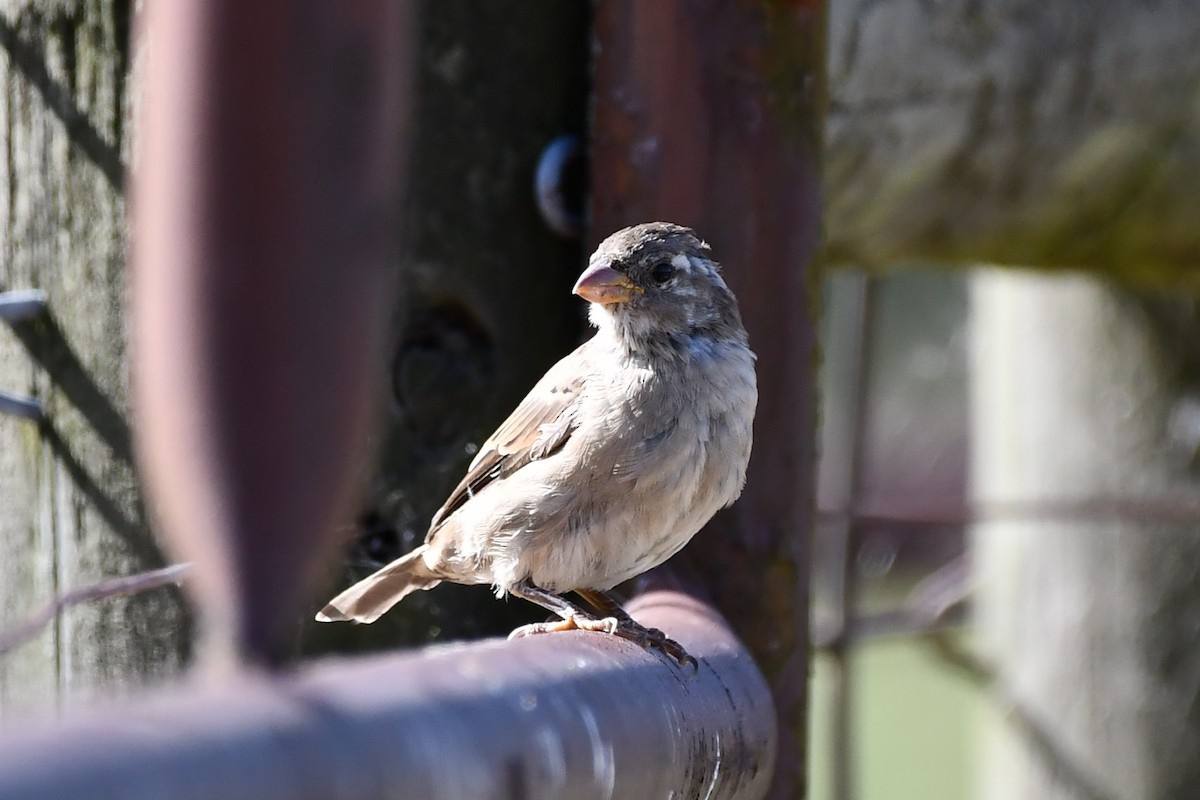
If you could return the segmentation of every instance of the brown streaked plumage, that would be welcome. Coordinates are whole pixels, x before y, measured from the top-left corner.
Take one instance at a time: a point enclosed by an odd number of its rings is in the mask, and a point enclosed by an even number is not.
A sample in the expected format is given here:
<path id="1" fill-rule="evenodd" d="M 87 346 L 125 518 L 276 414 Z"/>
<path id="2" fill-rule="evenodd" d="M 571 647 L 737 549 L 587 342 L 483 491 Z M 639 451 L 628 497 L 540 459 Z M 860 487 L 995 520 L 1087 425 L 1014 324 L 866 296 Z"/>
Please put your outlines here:
<path id="1" fill-rule="evenodd" d="M 718 509 L 733 502 L 740 493 L 750 452 L 757 393 L 753 361 L 736 303 L 706 245 L 689 229 L 667 223 L 650 223 L 617 231 L 600 245 L 574 290 L 588 301 L 596 335 L 550 369 L 481 448 L 466 475 L 434 517 L 424 545 L 339 594 L 316 618 L 372 622 L 412 591 L 431 588 L 442 581 L 494 584 L 498 594 L 512 593 L 548 608 L 564 620 L 517 629 L 516 635 L 571 628 L 609 631 L 689 661 L 683 649 L 659 632 L 641 629 L 605 591 L 664 561 L 680 549 Z M 595 613 L 560 596 L 574 589 L 595 609 Z"/>

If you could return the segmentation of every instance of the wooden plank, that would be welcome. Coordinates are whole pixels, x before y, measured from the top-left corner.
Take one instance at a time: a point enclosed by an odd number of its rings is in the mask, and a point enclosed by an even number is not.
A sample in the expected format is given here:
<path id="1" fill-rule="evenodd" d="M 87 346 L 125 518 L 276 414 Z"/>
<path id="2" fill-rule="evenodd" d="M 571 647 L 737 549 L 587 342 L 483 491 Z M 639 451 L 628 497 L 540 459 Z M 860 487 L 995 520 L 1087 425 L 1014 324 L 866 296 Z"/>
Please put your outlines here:
<path id="1" fill-rule="evenodd" d="M 732 511 L 717 518 L 682 554 L 757 658 L 773 688 L 779 717 L 781 750 L 772 797 L 793 797 L 803 793 L 807 671 L 807 576 L 814 473 L 816 320 L 820 301 L 814 260 L 820 237 L 819 164 L 824 65 L 824 4 L 820 2 L 717 3 L 681 2 L 640 3 L 627 0 L 597 5 L 590 238 L 594 242 L 623 225 L 659 219 L 690 225 L 712 244 L 739 299 L 758 361 L 760 392 L 755 445 L 746 492 Z"/>
<path id="2" fill-rule="evenodd" d="M 127 411 L 124 322 L 124 210 L 122 153 L 127 133 L 129 3 L 116 0 L 9 4 L 0 19 L 0 139 L 7 156 L 0 170 L 0 289 L 42 288 L 49 297 L 50 317 L 21 323 L 12 333 L 0 327 L 0 388 L 41 397 L 49 412 L 43 426 L 0 416 L 0 626 L 6 627 L 59 592 L 162 564 L 146 524 L 132 464 Z M 122 693 L 128 687 L 176 673 L 188 649 L 189 627 L 177 592 L 166 590 L 70 610 L 34 641 L 0 660 L 0 712 L 5 715 Z"/>
<path id="3" fill-rule="evenodd" d="M 1064 0 L 1057 2 L 947 0 L 930 4 L 905 0 L 847 0 L 830 6 L 830 105 L 826 167 L 828 250 L 830 262 L 884 268 L 917 262 L 970 265 L 982 262 L 1099 269 L 1146 286 L 1172 280 L 1195 286 L 1200 255 L 1200 197 L 1194 189 L 1200 181 L 1200 48 L 1200 17 L 1192 3 L 1145 3 L 1134 0 Z"/>

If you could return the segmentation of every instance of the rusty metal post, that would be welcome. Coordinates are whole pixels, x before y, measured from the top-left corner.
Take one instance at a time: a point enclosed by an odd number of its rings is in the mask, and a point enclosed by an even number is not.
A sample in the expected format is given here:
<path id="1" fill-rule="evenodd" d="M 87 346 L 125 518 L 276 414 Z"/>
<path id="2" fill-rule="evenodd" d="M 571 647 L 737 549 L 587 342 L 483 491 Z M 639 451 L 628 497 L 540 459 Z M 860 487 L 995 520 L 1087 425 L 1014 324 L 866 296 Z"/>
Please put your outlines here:
<path id="1" fill-rule="evenodd" d="M 585 632 L 428 649 L 410 654 L 322 664 L 293 678 L 249 678 L 200 693 L 170 693 L 113 714 L 82 718 L 47 732 L 22 732 L 0 740 L 0 800 L 83 797 L 94 799 L 188 797 L 197 800 L 365 800 L 372 798 L 447 800 L 468 797 L 551 799 L 702 797 L 712 800 L 752 800 L 763 797 L 772 774 L 776 743 L 770 691 L 745 648 L 711 609 L 683 595 L 662 592 L 640 598 L 630 609 L 644 622 L 667 629 L 701 660 L 696 675 L 667 665 L 661 657 L 615 637 Z"/>
<path id="2" fill-rule="evenodd" d="M 800 797 L 804 786 L 808 621 L 808 558 L 815 476 L 815 353 L 819 296 L 814 259 L 820 241 L 819 160 L 824 98 L 824 32 L 826 8 L 822 0 L 771 0 L 759 3 L 641 2 L 615 0 L 597 5 L 593 155 L 591 196 L 593 241 L 626 224 L 662 219 L 692 226 L 711 241 L 740 300 L 751 342 L 759 357 L 760 404 L 746 493 L 730 513 L 714 521 L 683 554 L 764 669 L 773 688 L 780 726 L 780 755 L 772 797 Z"/>
<path id="3" fill-rule="evenodd" d="M 250 7 L 236 0 L 176 0 L 147 4 L 141 32 L 147 60 L 140 151 L 134 167 L 133 374 L 138 449 L 153 504 L 174 553 L 197 564 L 190 586 L 205 625 L 209 658 L 231 653 L 259 662 L 277 662 L 284 651 L 285 634 L 337 543 L 337 526 L 346 521 L 373 401 L 399 238 L 415 3 L 264 0 Z"/>

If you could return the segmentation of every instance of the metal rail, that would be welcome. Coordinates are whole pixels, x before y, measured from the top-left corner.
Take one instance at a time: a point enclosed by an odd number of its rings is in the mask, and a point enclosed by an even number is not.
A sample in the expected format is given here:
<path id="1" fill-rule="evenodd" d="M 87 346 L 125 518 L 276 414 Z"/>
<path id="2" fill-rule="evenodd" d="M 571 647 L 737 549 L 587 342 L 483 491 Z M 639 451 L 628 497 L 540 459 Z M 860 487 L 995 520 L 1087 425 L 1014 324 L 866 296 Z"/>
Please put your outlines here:
<path id="1" fill-rule="evenodd" d="M 616 637 L 583 632 L 438 647 L 399 655 L 323 662 L 288 676 L 248 675 L 216 685 L 185 688 L 35 732 L 11 731 L 0 739 L 0 800 L 83 797 L 95 800 L 147 798 L 327 800 L 481 798 L 759 798 L 765 795 L 775 764 L 776 726 L 770 691 L 750 656 L 716 613 L 696 600 L 674 592 L 654 592 L 629 606 L 643 623 L 666 629 L 699 658 L 695 674 Z"/>

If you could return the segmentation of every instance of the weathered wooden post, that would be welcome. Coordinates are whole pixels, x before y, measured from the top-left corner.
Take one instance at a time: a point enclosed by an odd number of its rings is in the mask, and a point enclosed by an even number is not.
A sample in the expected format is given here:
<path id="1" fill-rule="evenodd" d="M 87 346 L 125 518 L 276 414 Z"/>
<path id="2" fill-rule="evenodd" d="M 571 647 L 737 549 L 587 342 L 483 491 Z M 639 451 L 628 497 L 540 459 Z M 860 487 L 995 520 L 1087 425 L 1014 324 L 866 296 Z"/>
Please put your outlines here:
<path id="1" fill-rule="evenodd" d="M 1195 532 L 1194 293 L 1200 260 L 1199 137 L 1195 98 L 1200 79 L 1200 17 L 1185 3 L 1147 5 L 1124 0 L 1043 4 L 850 0 L 832 5 L 827 180 L 830 259 L 880 269 L 900 264 L 1000 264 L 1090 272 L 1064 277 L 990 271 L 973 281 L 972 491 L 983 520 L 974 533 L 981 645 L 1002 712 L 988 739 L 980 797 L 1197 797 L 1196 636 L 1200 550 Z M 1152 296 L 1170 286 L 1176 297 Z"/>
<path id="2" fill-rule="evenodd" d="M 0 291 L 40 288 L 48 300 L 48 313 L 0 328 L 0 391 L 35 397 L 45 409 L 44 422 L 0 415 L 0 628 L 7 628 L 60 592 L 163 565 L 147 525 L 133 468 L 126 390 L 124 157 L 129 141 L 130 3 L 126 0 L 63 0 L 52 3 L 12 3 L 0 15 L 1 142 L 8 157 L 0 171 L 0 244 Z M 69 609 L 36 638 L 0 658 L 0 715 L 79 703 L 177 672 L 189 648 L 190 627 L 176 591 L 160 591 Z"/>
<path id="3" fill-rule="evenodd" d="M 1197 326 L 1189 303 L 1142 303 L 1132 293 L 1085 276 L 1057 277 L 989 272 L 972 281 L 975 347 L 973 493 L 981 508 L 1017 502 L 1031 511 L 1015 519 L 984 521 L 974 531 L 978 568 L 980 641 L 1004 699 L 989 733 L 983 797 L 1100 798 L 1148 797 L 1182 800 L 1200 795 L 1200 722 L 1194 710 L 1198 649 L 1194 633 L 1200 613 L 1198 513 L 1193 466 L 1198 442 L 1197 401 L 1185 387 L 1194 379 Z"/>
<path id="4" fill-rule="evenodd" d="M 1169 279 L 1193 289 L 1200 256 L 1200 194 L 1200 132 L 1194 105 L 1200 53 L 1195 46 L 1198 17 L 1190 3 L 1143 4 L 1132 0 L 1055 2 L 945 0 L 931 5 L 895 0 L 847 0 L 830 5 L 830 105 L 826 169 L 829 263 L 887 268 L 902 264 L 1002 264 L 1094 269 L 1140 281 Z"/>

